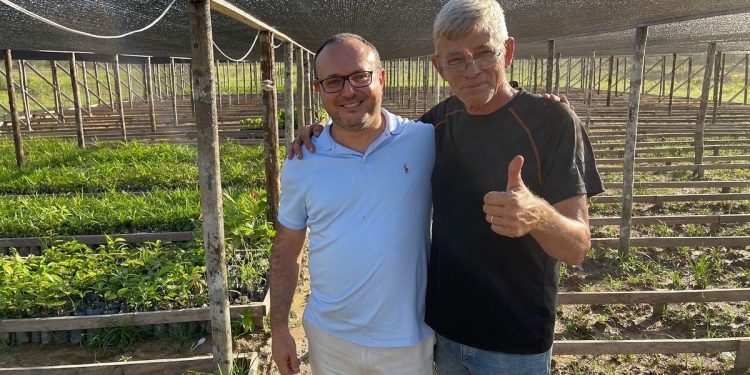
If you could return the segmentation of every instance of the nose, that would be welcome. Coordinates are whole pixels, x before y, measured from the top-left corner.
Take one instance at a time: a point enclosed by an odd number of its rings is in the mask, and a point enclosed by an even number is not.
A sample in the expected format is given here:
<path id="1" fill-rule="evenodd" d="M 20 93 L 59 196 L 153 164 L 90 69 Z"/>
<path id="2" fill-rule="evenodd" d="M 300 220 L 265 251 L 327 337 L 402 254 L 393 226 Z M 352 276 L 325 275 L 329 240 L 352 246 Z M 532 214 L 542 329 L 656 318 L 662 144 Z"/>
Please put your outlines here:
<path id="1" fill-rule="evenodd" d="M 471 62 L 467 64 L 466 69 L 464 73 L 467 76 L 475 76 L 480 73 L 481 69 L 476 66 L 476 61 L 471 61 Z"/>
<path id="2" fill-rule="evenodd" d="M 353 87 L 349 81 L 350 80 L 345 80 L 344 83 L 341 93 L 341 95 L 346 96 L 350 96 L 354 95 L 355 91 L 354 87 Z"/>

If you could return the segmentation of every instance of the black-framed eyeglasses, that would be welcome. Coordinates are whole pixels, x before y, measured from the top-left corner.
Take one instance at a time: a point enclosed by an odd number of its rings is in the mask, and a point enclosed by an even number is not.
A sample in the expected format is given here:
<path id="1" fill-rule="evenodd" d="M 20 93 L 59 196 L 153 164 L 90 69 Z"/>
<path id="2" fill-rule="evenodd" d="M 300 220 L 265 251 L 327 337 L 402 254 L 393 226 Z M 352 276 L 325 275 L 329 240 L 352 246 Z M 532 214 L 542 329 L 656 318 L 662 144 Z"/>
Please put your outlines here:
<path id="1" fill-rule="evenodd" d="M 353 88 L 359 88 L 369 86 L 372 82 L 373 71 L 360 71 L 362 72 L 357 72 L 344 77 L 334 77 L 317 80 L 318 83 L 324 92 L 329 93 L 335 93 L 343 90 L 345 82 L 348 81 Z"/>
<path id="2" fill-rule="evenodd" d="M 477 57 L 471 60 L 455 59 L 449 61 L 442 66 L 443 71 L 447 74 L 463 74 L 468 68 L 471 64 L 479 70 L 490 68 L 496 65 L 498 61 L 498 57 L 503 54 L 503 50 L 493 51 L 495 50 L 482 53 Z"/>

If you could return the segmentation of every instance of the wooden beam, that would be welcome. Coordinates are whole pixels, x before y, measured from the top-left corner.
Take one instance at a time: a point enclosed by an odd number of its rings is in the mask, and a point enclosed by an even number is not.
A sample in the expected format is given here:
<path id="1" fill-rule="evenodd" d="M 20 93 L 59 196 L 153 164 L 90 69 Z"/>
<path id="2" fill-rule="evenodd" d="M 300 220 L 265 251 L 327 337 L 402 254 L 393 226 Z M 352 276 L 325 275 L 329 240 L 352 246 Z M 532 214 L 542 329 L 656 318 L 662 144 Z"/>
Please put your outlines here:
<path id="1" fill-rule="evenodd" d="M 138 326 L 156 324 L 160 324 L 207 321 L 211 320 L 209 307 L 194 308 L 141 312 L 80 316 L 68 316 L 41 318 L 19 319 L 0 319 L 0 332 L 35 332 L 76 330 L 104 328 L 116 326 Z M 262 319 L 267 312 L 263 302 L 255 302 L 245 305 L 235 305 L 230 307 L 230 317 L 235 318 L 241 317 L 249 311 L 254 322 L 262 325 Z"/>
<path id="2" fill-rule="evenodd" d="M 562 292 L 558 293 L 558 305 L 585 304 L 647 304 L 680 303 L 698 302 L 702 303 L 709 302 L 739 302 L 750 301 L 750 288 L 737 288 L 733 289 L 691 290 L 638 291 L 602 292 Z"/>
<path id="3" fill-rule="evenodd" d="M 554 342 L 553 349 L 553 355 L 576 355 L 587 354 L 591 355 L 614 354 L 663 354 L 731 352 L 737 350 L 740 338 L 723 338 L 721 339 L 657 339 L 635 340 L 559 340 Z"/>
<path id="4" fill-rule="evenodd" d="M 635 237 L 630 239 L 630 246 L 633 247 L 726 247 L 741 247 L 750 245 L 750 237 L 737 236 L 735 237 Z M 591 238 L 592 247 L 605 247 L 612 248 L 618 246 L 619 240 L 615 238 Z"/>
<path id="5" fill-rule="evenodd" d="M 629 100 L 628 105 L 626 140 L 625 144 L 623 174 L 622 202 L 620 230 L 619 237 L 619 251 L 621 255 L 628 254 L 630 246 L 631 222 L 633 198 L 634 173 L 637 137 L 637 132 L 641 90 L 641 86 L 643 82 L 643 68 L 645 61 L 645 55 L 648 36 L 648 27 L 644 26 L 635 29 L 635 41 Z"/>
<path id="6" fill-rule="evenodd" d="M 126 243 L 141 243 L 157 241 L 184 242 L 189 242 L 194 240 L 195 236 L 193 232 L 161 232 L 159 233 L 137 233 L 129 234 L 95 235 L 65 236 L 50 238 L 31 237 L 23 238 L 0 238 L 0 248 L 21 247 L 45 247 L 59 241 L 76 241 L 83 244 L 90 245 L 97 245 L 106 244 L 108 240 L 107 237 L 124 239 Z"/>
<path id="7" fill-rule="evenodd" d="M 233 354 L 228 295 L 222 195 L 219 152 L 218 122 L 216 104 L 216 88 L 212 80 L 215 68 L 214 64 L 210 3 L 210 0 L 188 0 L 191 39 L 193 93 L 196 110 L 195 116 L 197 132 L 197 142 L 199 173 L 199 183 L 201 194 L 201 210 L 204 221 L 203 226 L 203 234 L 206 262 L 206 272 L 211 318 L 214 363 L 223 374 L 231 374 Z"/>
<path id="8" fill-rule="evenodd" d="M 310 51 L 287 36 L 274 28 L 247 13 L 241 9 L 225 0 L 212 0 L 210 6 L 212 11 L 214 11 L 236 20 L 248 26 L 253 29 L 263 31 L 269 31 L 273 33 L 275 39 L 285 42 L 293 43 L 297 47 L 305 51 L 310 52 Z"/>
<path id="9" fill-rule="evenodd" d="M 0 368 L 0 374 L 7 375 L 97 375 L 104 374 L 133 375 L 169 374 L 196 373 L 210 373 L 216 370 L 213 357 L 204 355 L 184 358 L 178 358 L 147 360 L 140 360 L 120 362 L 111 362 L 87 364 L 7 368 Z M 238 353 L 234 359 L 242 359 L 252 363 L 257 361 L 258 353 L 252 352 L 250 353 Z"/>
<path id="10" fill-rule="evenodd" d="M 679 224 L 706 224 L 711 225 L 737 223 L 745 223 L 750 222 L 750 215 L 742 214 L 728 214 L 726 215 L 691 215 L 669 216 L 640 216 L 631 218 L 632 224 L 637 225 Z M 614 216 L 612 217 L 593 217 L 589 219 L 589 225 L 593 227 L 608 225 L 618 225 L 620 221 L 620 217 Z"/>

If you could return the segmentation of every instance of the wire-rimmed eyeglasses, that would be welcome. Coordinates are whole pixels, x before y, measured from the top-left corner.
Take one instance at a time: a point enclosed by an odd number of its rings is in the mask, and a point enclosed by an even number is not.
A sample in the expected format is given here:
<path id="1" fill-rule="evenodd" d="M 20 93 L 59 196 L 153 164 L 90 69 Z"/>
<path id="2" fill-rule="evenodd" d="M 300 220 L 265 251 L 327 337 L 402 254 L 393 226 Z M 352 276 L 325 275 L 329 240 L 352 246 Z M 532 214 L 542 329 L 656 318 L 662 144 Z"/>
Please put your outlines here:
<path id="1" fill-rule="evenodd" d="M 481 54 L 477 57 L 471 60 L 467 60 L 457 59 L 451 60 L 442 66 L 443 71 L 447 74 L 455 75 L 464 73 L 471 64 L 479 70 L 490 68 L 496 65 L 498 61 L 498 57 L 502 55 L 503 51 L 499 50 L 500 51 L 489 51 Z"/>

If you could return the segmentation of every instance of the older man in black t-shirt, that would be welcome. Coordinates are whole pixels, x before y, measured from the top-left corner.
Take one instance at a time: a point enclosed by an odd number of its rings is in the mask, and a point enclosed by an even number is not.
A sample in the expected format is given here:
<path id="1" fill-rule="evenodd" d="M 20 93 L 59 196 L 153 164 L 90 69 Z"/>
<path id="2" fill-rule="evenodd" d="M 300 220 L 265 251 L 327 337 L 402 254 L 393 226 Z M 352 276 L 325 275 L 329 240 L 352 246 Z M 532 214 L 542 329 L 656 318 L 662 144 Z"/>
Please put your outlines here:
<path id="1" fill-rule="evenodd" d="M 580 263 L 590 249 L 587 197 L 603 191 L 590 143 L 580 121 L 568 106 L 549 102 L 510 85 L 504 73 L 513 59 L 514 40 L 508 36 L 502 9 L 495 0 L 451 0 L 439 12 L 434 25 L 435 54 L 432 63 L 456 94 L 421 116 L 420 121 L 434 123 L 436 134 L 436 160 L 432 178 L 433 198 L 433 236 L 428 278 L 426 322 L 439 334 L 435 359 L 441 374 L 549 374 L 558 284 L 559 260 L 572 265 Z M 460 300 L 461 310 L 454 308 Z"/>

